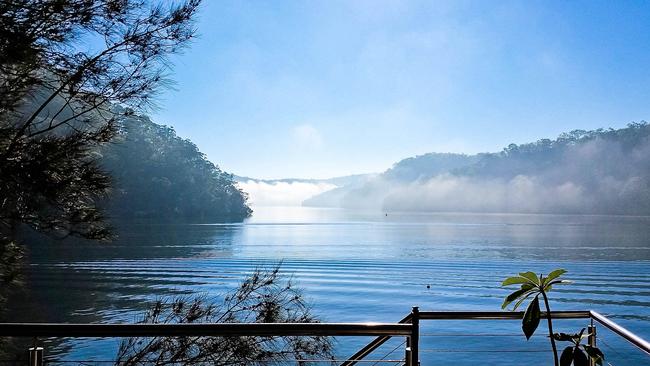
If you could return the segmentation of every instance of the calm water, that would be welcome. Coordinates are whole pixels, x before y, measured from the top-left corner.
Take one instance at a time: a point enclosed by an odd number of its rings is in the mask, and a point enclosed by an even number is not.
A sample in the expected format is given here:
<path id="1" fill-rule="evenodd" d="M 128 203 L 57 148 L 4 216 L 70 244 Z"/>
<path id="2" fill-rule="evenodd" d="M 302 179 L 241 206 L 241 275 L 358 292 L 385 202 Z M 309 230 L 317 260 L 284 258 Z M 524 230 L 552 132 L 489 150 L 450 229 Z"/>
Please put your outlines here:
<path id="1" fill-rule="evenodd" d="M 33 249 L 29 271 L 29 287 L 12 321 L 129 322 L 136 320 L 152 299 L 169 294 L 207 294 L 215 296 L 236 286 L 239 280 L 257 266 L 274 264 L 283 260 L 282 271 L 292 274 L 314 306 L 314 312 L 327 322 L 398 321 L 415 305 L 424 310 L 499 310 L 505 291 L 499 288 L 501 279 L 522 270 L 547 271 L 559 267 L 566 268 L 575 284 L 555 291 L 552 300 L 553 309 L 593 309 L 605 314 L 646 338 L 650 338 L 650 217 L 530 215 L 414 214 L 360 212 L 332 209 L 294 208 L 258 208 L 253 218 L 242 224 L 158 224 L 132 223 L 120 225 L 120 239 L 113 244 L 49 243 Z M 443 364 L 474 365 L 478 360 L 504 365 L 549 364 L 546 341 L 541 334 L 528 343 L 521 334 L 518 323 L 513 321 L 483 322 L 428 321 L 423 324 L 421 344 L 423 364 Z M 111 359 L 115 351 L 115 340 L 68 340 L 51 344 L 49 355 L 61 359 Z M 612 365 L 638 365 L 650 361 L 603 329 L 600 344 Z M 369 339 L 338 339 L 337 351 L 340 356 L 348 356 Z M 374 356 L 395 359 L 404 355 L 397 338 Z M 560 331 L 570 332 L 586 325 L 586 321 L 563 321 L 556 324 Z"/>

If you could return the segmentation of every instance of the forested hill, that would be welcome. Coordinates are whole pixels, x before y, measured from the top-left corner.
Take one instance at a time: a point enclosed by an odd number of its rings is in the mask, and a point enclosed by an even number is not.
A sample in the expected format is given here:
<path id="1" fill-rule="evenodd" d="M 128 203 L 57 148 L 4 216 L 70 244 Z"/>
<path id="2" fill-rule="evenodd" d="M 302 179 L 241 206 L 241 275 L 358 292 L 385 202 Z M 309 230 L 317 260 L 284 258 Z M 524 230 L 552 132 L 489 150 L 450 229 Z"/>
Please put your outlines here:
<path id="1" fill-rule="evenodd" d="M 517 145 L 513 143 L 500 152 L 471 155 L 429 154 L 404 160 L 376 178 L 337 197 L 337 202 L 325 202 L 330 206 L 377 208 L 384 210 L 500 212 L 615 214 L 650 215 L 650 126 L 643 122 L 630 124 L 627 128 L 589 131 L 578 130 L 563 134 L 555 139 L 543 139 L 533 143 Z M 322 202 L 324 197 L 315 197 L 305 203 Z"/>
<path id="2" fill-rule="evenodd" d="M 212 220 L 240 220 L 251 215 L 252 211 L 247 204 L 247 195 L 238 188 L 230 175 L 208 160 L 191 141 L 177 136 L 173 128 L 153 123 L 147 116 L 134 116 L 126 119 L 115 142 L 105 146 L 101 151 L 103 167 L 110 173 L 113 179 L 113 189 L 109 200 L 105 204 L 111 216 L 120 218 L 129 217 Z"/>
<path id="3" fill-rule="evenodd" d="M 448 172 L 474 164 L 479 161 L 479 156 L 475 155 L 472 156 L 463 154 L 443 153 L 430 153 L 401 160 L 381 175 L 385 179 L 403 181 L 413 181 L 431 178 L 437 175 Z"/>
<path id="4" fill-rule="evenodd" d="M 473 164 L 478 160 L 477 156 L 471 156 L 463 154 L 443 153 L 430 153 L 404 159 L 398 162 L 391 168 L 379 175 L 375 174 L 364 175 L 353 181 L 341 184 L 336 188 L 309 198 L 303 202 L 303 206 L 320 207 L 377 208 L 383 206 L 383 199 L 386 192 L 386 182 L 391 182 L 395 184 L 401 184 L 429 179 L 440 174 Z"/>

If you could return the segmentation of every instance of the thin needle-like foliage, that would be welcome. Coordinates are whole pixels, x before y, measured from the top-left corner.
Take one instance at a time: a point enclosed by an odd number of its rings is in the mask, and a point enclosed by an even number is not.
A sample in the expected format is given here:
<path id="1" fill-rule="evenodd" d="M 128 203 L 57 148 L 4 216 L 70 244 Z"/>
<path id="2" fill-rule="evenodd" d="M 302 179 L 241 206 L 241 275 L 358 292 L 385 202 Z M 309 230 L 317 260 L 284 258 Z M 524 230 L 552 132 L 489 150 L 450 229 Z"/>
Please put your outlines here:
<path id="1" fill-rule="evenodd" d="M 246 365 L 280 365 L 293 364 L 304 365 L 309 364 L 309 360 L 332 360 L 332 341 L 329 337 L 315 336 L 291 336 L 287 337 L 267 336 L 225 337 L 188 337 L 166 337 L 128 338 L 121 343 L 116 359 L 115 365 Z M 206 297 L 181 297 L 171 300 L 158 300 L 146 313 L 140 323 L 151 324 L 232 323 L 316 323 L 320 321 L 313 315 L 300 290 L 295 287 L 290 278 L 283 277 L 279 271 L 279 267 L 269 270 L 256 270 L 249 276 L 234 290 L 223 295 L 219 301 L 212 301 Z"/>

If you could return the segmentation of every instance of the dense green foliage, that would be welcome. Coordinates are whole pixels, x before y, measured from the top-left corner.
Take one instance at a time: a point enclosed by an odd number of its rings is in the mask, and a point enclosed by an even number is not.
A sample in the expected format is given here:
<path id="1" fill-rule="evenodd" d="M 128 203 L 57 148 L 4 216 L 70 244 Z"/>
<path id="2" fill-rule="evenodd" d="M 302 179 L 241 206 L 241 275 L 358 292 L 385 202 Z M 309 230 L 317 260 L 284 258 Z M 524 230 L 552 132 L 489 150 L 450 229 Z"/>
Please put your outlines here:
<path id="1" fill-rule="evenodd" d="M 94 151 L 115 136 L 122 115 L 114 109 L 114 105 L 128 105 L 134 108 L 142 108 L 148 105 L 169 68 L 167 56 L 181 51 L 194 35 L 193 18 L 199 5 L 199 0 L 167 4 L 134 0 L 8 0 L 0 3 L 0 241 L 9 242 L 19 226 L 26 225 L 39 232 L 57 236 L 77 236 L 93 239 L 109 239 L 111 234 L 96 203 L 109 192 L 110 180 L 99 168 Z"/>
<path id="2" fill-rule="evenodd" d="M 251 209 L 246 205 L 247 196 L 234 183 L 233 176 L 224 172 L 206 158 L 191 141 L 177 136 L 173 128 L 156 124 L 144 116 L 130 116 L 124 123 L 114 143 L 107 145 L 101 149 L 103 167 L 112 175 L 114 188 L 106 204 L 112 216 L 123 217 L 137 217 L 239 220 L 250 215 Z"/>
<path id="3" fill-rule="evenodd" d="M 560 333 L 556 333 L 552 336 L 556 341 L 563 342 L 570 342 L 571 346 L 566 346 L 562 352 L 559 360 L 560 366 L 591 366 L 590 359 L 596 364 L 594 365 L 602 366 L 605 359 L 603 352 L 598 347 L 581 343 L 585 338 L 589 337 L 589 334 L 585 334 L 585 328 L 582 328 L 580 332 L 574 334 Z"/>
<path id="4" fill-rule="evenodd" d="M 99 168 L 96 151 L 99 146 L 111 140 L 117 132 L 117 121 L 122 117 L 112 110 L 113 105 L 127 105 L 137 109 L 146 107 L 169 70 L 168 55 L 180 52 L 194 35 L 193 19 L 201 0 L 174 3 L 131 0 L 4 0 L 0 4 L 0 259 L 0 311 L 7 291 L 18 277 L 18 270 L 21 266 L 23 242 L 19 235 L 26 227 L 36 232 L 59 238 L 70 236 L 101 240 L 111 239 L 112 234 L 98 203 L 110 190 L 110 178 Z"/>
<path id="5" fill-rule="evenodd" d="M 426 154 L 404 159 L 396 163 L 392 167 L 382 174 L 383 178 L 391 180 L 404 181 L 414 181 L 431 178 L 437 175 L 456 170 L 474 164 L 479 160 L 479 156 L 475 155 L 471 156 L 463 154 L 441 153 L 429 153 Z"/>
<path id="6" fill-rule="evenodd" d="M 626 177 L 634 173 L 646 178 L 650 177 L 650 157 L 644 153 L 650 151 L 650 126 L 645 122 L 629 124 L 625 129 L 600 129 L 591 131 L 577 130 L 561 134 L 556 140 L 544 139 L 521 145 L 511 144 L 498 153 L 488 154 L 479 154 L 478 162 L 455 173 L 507 178 L 519 175 L 537 175 L 541 172 L 548 172 L 549 175 L 564 167 L 563 163 L 573 163 L 571 178 L 586 182 L 605 174 L 615 177 Z M 558 174 L 550 178 L 557 181 L 563 180 Z"/>

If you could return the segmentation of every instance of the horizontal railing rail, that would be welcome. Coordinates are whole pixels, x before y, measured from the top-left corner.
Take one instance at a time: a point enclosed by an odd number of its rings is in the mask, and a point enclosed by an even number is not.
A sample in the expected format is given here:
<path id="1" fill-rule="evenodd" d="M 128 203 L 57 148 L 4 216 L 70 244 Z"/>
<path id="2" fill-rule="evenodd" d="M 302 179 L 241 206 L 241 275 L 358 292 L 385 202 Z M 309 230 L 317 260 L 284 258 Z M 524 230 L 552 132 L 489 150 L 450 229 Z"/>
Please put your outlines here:
<path id="1" fill-rule="evenodd" d="M 443 311 L 439 312 L 427 311 L 419 311 L 420 319 L 427 320 L 504 320 L 523 319 L 524 311 L 511 312 L 497 311 L 492 312 L 488 311 Z M 590 317 L 590 311 L 553 311 L 551 314 L 552 319 L 584 319 Z M 547 312 L 542 312 L 542 318 L 547 318 Z"/>
<path id="2" fill-rule="evenodd" d="M 376 338 L 358 351 L 344 362 L 340 366 L 351 366 L 355 365 L 358 361 L 363 359 L 386 342 L 392 337 L 387 335 L 385 336 L 381 336 Z M 411 314 L 409 314 L 398 322 L 399 324 L 410 323 L 411 319 Z"/>
<path id="3" fill-rule="evenodd" d="M 190 324 L 75 324 L 53 323 L 0 323 L 0 336 L 13 337 L 129 337 L 142 336 L 146 337 L 163 336 L 215 336 L 224 337 L 247 336 L 383 336 L 387 335 L 396 336 L 412 335 L 412 324 L 376 323 L 220 323 Z"/>
<path id="4" fill-rule="evenodd" d="M 0 323 L 0 337 L 89 337 L 93 338 L 118 337 L 197 336 L 231 337 L 244 336 L 375 336 L 376 338 L 340 365 L 344 366 L 353 366 L 364 359 L 394 336 L 405 336 L 406 351 L 404 360 L 406 365 L 417 365 L 419 341 L 419 321 L 424 320 L 514 320 L 523 318 L 524 312 L 448 311 L 419 311 L 414 307 L 412 312 L 397 323 L 213 323 L 191 324 L 79 324 L 57 323 Z M 557 311 L 550 313 L 551 319 L 591 319 L 592 323 L 599 323 L 650 356 L 650 343 L 603 315 L 594 311 Z M 543 312 L 541 317 L 546 318 L 550 315 Z"/>
<path id="5" fill-rule="evenodd" d="M 625 328 L 616 323 L 599 313 L 594 311 L 590 311 L 590 317 L 597 322 L 602 325 L 609 329 L 641 350 L 650 356 L 650 342 L 646 341 Z"/>

